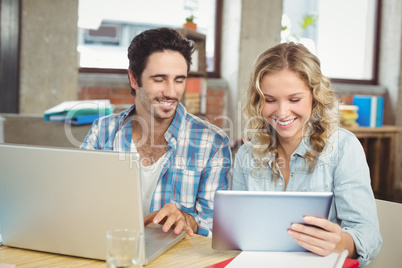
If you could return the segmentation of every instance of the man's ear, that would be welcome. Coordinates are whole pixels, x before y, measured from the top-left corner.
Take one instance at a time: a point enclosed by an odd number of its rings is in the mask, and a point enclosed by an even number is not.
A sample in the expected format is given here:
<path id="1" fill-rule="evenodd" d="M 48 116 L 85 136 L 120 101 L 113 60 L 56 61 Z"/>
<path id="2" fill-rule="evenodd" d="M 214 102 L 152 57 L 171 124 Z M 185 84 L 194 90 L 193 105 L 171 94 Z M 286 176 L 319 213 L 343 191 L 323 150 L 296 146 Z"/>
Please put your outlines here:
<path id="1" fill-rule="evenodd" d="M 132 70 L 128 70 L 128 74 L 131 87 L 135 90 L 139 89 L 140 87 L 133 75 L 131 71 Z"/>

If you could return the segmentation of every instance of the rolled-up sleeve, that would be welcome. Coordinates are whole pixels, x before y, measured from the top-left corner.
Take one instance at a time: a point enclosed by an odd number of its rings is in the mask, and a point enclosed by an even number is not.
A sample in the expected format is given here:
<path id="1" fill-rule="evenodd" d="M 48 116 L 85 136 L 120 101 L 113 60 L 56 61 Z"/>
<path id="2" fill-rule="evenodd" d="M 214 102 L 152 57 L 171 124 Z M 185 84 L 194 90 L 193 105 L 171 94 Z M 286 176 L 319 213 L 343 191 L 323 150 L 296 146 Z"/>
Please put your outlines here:
<path id="1" fill-rule="evenodd" d="M 94 150 L 99 148 L 99 141 L 98 137 L 99 133 L 99 119 L 96 119 L 93 123 L 91 128 L 80 147 L 82 149 Z"/>
<path id="2" fill-rule="evenodd" d="M 337 216 L 343 231 L 349 233 L 352 237 L 354 241 L 360 265 L 365 266 L 378 254 L 382 244 L 382 240 L 380 232 L 374 195 L 371 186 L 369 169 L 366 160 L 365 154 L 359 140 L 352 134 L 348 139 L 344 139 L 342 144 L 339 144 L 338 164 L 334 171 L 334 197 Z"/>
<path id="3" fill-rule="evenodd" d="M 201 175 L 197 197 L 197 200 L 195 206 L 197 213 L 190 213 L 195 219 L 198 224 L 198 234 L 206 236 L 212 236 L 212 229 L 213 213 L 215 192 L 218 190 L 228 190 L 228 181 L 231 181 L 232 177 L 232 161 L 228 138 L 219 137 L 215 139 L 214 143 L 216 147 L 211 152 L 208 162 Z"/>

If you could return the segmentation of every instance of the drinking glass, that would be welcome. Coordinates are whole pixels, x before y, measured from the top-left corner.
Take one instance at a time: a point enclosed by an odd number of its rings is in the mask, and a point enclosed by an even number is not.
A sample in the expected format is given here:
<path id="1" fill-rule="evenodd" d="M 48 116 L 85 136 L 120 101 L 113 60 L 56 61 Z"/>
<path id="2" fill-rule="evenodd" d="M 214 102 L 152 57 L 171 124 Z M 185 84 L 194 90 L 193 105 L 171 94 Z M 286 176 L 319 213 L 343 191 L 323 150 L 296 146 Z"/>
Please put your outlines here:
<path id="1" fill-rule="evenodd" d="M 140 230 L 122 229 L 119 229 L 110 231 L 106 232 L 107 256 L 107 268 L 142 268 L 142 254 L 143 250 L 142 248 L 144 244 L 142 242 L 143 238 L 143 234 Z"/>

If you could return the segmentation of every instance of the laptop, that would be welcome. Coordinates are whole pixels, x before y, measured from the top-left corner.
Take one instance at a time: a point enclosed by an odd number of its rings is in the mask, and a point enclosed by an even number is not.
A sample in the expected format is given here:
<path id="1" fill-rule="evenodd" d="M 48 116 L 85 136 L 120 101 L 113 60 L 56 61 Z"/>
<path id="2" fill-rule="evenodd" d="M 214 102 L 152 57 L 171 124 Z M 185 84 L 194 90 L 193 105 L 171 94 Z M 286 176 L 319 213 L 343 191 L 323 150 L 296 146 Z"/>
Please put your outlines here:
<path id="1" fill-rule="evenodd" d="M 297 244 L 287 233 L 292 223 L 303 223 L 303 216 L 313 216 L 327 219 L 331 205 L 333 196 L 332 192 L 277 192 L 255 191 L 217 191 L 215 195 L 213 218 L 212 248 L 222 250 L 265 251 L 308 251 Z"/>
<path id="2" fill-rule="evenodd" d="M 106 230 L 130 228 L 143 230 L 145 236 L 143 263 L 147 264 L 185 237 L 185 232 L 175 236 L 172 229 L 166 233 L 162 231 L 161 226 L 144 227 L 141 199 L 141 194 L 139 166 L 139 155 L 135 153 L 127 153 L 104 151 L 97 151 L 4 144 L 0 144 L 0 228 L 4 245 L 21 248 L 102 260 L 106 260 Z"/>

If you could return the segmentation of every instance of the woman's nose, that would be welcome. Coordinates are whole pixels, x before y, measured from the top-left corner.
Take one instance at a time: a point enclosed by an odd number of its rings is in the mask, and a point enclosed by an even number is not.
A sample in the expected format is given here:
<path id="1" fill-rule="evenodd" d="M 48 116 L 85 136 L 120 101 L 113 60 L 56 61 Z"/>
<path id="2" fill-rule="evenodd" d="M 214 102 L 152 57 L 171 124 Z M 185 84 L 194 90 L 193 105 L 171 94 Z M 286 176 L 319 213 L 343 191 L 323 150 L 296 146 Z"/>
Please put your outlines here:
<path id="1" fill-rule="evenodd" d="M 283 102 L 279 102 L 277 107 L 276 116 L 280 119 L 286 118 L 286 117 L 288 114 L 288 106 L 287 104 Z"/>

